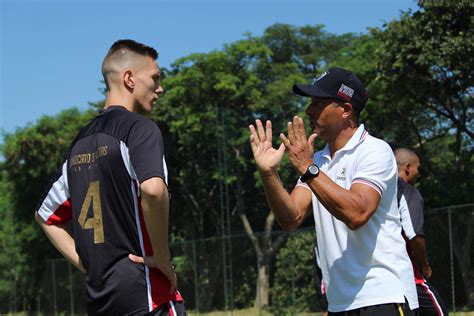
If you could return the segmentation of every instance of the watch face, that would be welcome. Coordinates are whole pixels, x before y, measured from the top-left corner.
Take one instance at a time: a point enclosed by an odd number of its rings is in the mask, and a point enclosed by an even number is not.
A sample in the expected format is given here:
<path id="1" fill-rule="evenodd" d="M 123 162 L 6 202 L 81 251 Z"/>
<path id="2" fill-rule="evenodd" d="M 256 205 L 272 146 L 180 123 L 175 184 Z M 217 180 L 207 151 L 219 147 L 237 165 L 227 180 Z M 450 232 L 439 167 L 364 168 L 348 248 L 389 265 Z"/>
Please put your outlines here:
<path id="1" fill-rule="evenodd" d="M 315 173 L 316 175 L 319 171 L 319 168 L 315 165 L 310 165 L 308 169 L 309 172 L 314 175 Z"/>

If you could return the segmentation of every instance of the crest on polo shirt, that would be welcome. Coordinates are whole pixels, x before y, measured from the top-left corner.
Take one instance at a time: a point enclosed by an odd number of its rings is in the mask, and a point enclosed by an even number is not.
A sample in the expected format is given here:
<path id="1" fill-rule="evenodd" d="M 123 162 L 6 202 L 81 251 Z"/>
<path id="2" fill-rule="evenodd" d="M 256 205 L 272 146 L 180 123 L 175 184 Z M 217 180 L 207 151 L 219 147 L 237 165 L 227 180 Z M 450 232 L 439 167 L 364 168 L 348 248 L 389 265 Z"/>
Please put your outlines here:
<path id="1" fill-rule="evenodd" d="M 340 169 L 337 173 L 336 180 L 340 180 L 345 181 L 346 179 L 346 168 L 344 167 Z"/>
<path id="2" fill-rule="evenodd" d="M 342 83 L 337 94 L 339 96 L 343 98 L 344 100 L 348 101 L 352 98 L 354 91 L 355 90 L 343 84 Z"/>

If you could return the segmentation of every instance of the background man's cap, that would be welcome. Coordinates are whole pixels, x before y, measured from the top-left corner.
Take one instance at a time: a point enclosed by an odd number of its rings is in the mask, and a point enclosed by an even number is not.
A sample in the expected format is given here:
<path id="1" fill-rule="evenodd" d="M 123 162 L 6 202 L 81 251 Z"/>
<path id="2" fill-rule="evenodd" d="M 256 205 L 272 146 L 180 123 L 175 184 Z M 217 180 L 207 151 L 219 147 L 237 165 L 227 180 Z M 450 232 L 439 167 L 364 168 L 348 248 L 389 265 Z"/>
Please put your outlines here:
<path id="1" fill-rule="evenodd" d="M 356 75 L 349 71 L 341 68 L 331 68 L 326 71 L 317 79 L 311 85 L 307 84 L 297 84 L 293 85 L 293 92 L 299 95 L 313 97 L 330 98 L 350 103 L 356 108 L 361 111 L 364 107 L 368 99 L 368 94 L 361 81 L 357 77 Z"/>

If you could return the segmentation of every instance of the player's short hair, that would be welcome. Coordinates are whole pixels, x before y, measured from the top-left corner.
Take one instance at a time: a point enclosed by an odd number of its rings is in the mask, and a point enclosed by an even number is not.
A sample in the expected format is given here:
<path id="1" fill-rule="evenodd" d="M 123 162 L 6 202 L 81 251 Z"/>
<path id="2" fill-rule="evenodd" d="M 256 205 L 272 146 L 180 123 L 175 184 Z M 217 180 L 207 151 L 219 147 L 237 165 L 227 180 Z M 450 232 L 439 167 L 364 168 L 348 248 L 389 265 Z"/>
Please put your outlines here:
<path id="1" fill-rule="evenodd" d="M 155 60 L 158 58 L 158 52 L 153 48 L 144 44 L 135 41 L 130 39 L 123 39 L 115 42 L 110 48 L 102 63 L 102 74 L 108 91 L 109 90 L 110 84 L 110 75 L 118 70 L 117 69 L 126 65 L 129 65 L 134 62 L 139 58 L 136 57 L 149 57 Z"/>
<path id="2" fill-rule="evenodd" d="M 419 158 L 415 152 L 409 149 L 405 148 L 399 148 L 394 151 L 394 153 L 397 163 L 398 169 L 403 168 L 403 166 L 407 163 L 411 163 Z"/>

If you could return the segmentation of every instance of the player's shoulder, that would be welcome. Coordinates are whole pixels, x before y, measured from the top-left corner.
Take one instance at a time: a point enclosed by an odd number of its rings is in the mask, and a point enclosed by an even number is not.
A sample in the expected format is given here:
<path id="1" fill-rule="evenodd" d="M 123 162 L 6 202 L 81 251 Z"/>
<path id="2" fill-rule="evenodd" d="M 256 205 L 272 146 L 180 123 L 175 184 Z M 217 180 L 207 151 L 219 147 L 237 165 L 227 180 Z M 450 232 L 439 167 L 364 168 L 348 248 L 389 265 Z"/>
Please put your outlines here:
<path id="1" fill-rule="evenodd" d="M 404 191 L 405 195 L 420 198 L 418 199 L 422 199 L 421 193 L 418 190 L 418 189 L 411 184 L 407 182 L 403 181 L 402 181 L 404 184 Z"/>
<path id="2" fill-rule="evenodd" d="M 128 126 L 129 129 L 142 131 L 147 130 L 155 131 L 159 130 L 159 129 L 155 122 L 149 118 L 141 114 L 140 114 L 126 110 L 120 111 L 115 111 L 114 115 L 114 119 L 120 122 L 124 128 L 125 127 Z"/>

